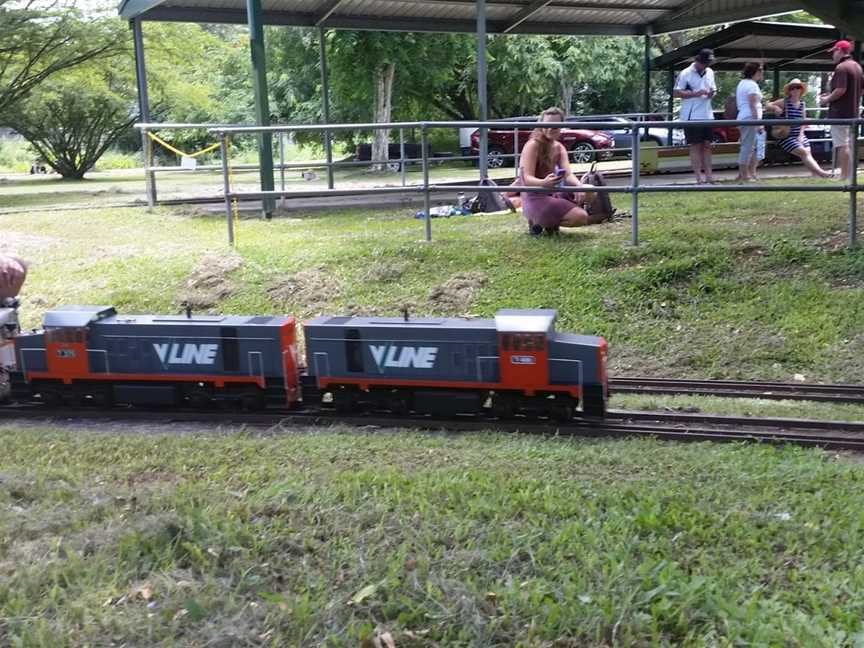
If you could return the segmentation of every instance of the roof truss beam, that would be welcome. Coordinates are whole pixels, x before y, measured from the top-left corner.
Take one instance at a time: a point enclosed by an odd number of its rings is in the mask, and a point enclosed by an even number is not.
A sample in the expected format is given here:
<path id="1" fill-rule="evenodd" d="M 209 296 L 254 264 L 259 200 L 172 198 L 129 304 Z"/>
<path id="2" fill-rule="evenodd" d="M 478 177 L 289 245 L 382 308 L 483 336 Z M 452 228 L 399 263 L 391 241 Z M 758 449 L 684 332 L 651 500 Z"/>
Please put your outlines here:
<path id="1" fill-rule="evenodd" d="M 733 5 L 727 9 L 716 11 L 710 11 L 704 6 L 710 3 L 706 0 L 688 3 L 685 9 L 671 16 L 662 17 L 651 24 L 654 34 L 673 32 L 708 25 L 714 25 L 797 11 L 802 9 L 802 2 L 798 0 L 760 0 L 749 2 L 729 3 Z"/>
<path id="2" fill-rule="evenodd" d="M 344 4 L 345 0 L 330 0 L 318 16 L 315 22 L 315 26 L 321 27 L 342 4 Z"/>

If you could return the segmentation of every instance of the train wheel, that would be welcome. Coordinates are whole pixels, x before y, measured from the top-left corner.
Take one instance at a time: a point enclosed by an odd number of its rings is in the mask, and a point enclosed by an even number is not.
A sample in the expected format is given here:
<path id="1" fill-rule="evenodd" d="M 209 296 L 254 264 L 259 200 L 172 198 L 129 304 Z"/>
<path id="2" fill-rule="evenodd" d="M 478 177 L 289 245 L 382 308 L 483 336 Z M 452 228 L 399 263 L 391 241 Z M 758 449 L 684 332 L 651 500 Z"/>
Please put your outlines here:
<path id="1" fill-rule="evenodd" d="M 604 398 L 602 386 L 593 386 L 585 387 L 583 393 L 583 415 L 590 417 L 604 417 L 606 413 L 606 401 Z"/>
<path id="2" fill-rule="evenodd" d="M 338 389 L 333 392 L 333 402 L 335 410 L 339 413 L 344 414 L 353 412 L 356 407 L 356 397 L 353 391 L 345 389 Z"/>
<path id="3" fill-rule="evenodd" d="M 402 416 L 408 414 L 410 409 L 407 395 L 402 394 L 398 392 L 394 392 L 386 399 L 387 407 L 393 415 Z"/>
<path id="4" fill-rule="evenodd" d="M 61 391 L 56 389 L 42 389 L 40 392 L 41 399 L 44 404 L 50 407 L 59 407 L 63 402 L 63 396 Z"/>
<path id="5" fill-rule="evenodd" d="M 264 409 L 265 401 L 263 394 L 259 393 L 250 393 L 242 396 L 240 402 L 244 410 L 254 411 Z"/>
<path id="6" fill-rule="evenodd" d="M 508 395 L 502 394 L 497 394 L 493 396 L 492 405 L 492 412 L 494 416 L 500 419 L 506 419 L 513 418 L 516 412 L 516 404 L 513 398 Z"/>
<path id="7" fill-rule="evenodd" d="M 572 402 L 566 398 L 559 399 L 561 400 L 556 399 L 550 407 L 550 414 L 552 419 L 559 422 L 567 422 L 573 419 L 574 409 Z"/>

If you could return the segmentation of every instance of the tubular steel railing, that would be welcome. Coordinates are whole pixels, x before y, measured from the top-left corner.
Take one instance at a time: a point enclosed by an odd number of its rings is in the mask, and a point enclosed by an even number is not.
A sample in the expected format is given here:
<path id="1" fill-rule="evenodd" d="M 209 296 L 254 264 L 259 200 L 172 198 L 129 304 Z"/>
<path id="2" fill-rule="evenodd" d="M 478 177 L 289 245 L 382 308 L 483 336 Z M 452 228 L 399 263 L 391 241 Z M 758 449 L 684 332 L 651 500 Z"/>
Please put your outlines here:
<path id="1" fill-rule="evenodd" d="M 671 120 L 659 121 L 634 120 L 620 121 L 591 121 L 583 118 L 576 122 L 475 121 L 469 122 L 407 122 L 355 124 L 284 125 L 266 127 L 192 124 L 137 124 L 147 138 L 147 130 L 205 128 L 220 139 L 221 165 L 200 166 L 199 169 L 222 169 L 223 187 L 229 243 L 234 243 L 232 202 L 247 199 L 276 199 L 333 196 L 404 194 L 423 194 L 425 240 L 432 241 L 431 194 L 445 192 L 539 192 L 578 191 L 579 187 L 559 186 L 554 188 L 514 185 L 504 188 L 481 184 L 471 185 L 430 182 L 430 163 L 457 160 L 476 160 L 479 156 L 456 156 L 432 157 L 429 153 L 429 132 L 435 129 L 482 128 L 514 131 L 513 154 L 502 153 L 501 157 L 514 158 L 514 169 L 519 169 L 520 131 L 537 128 L 582 128 L 608 131 L 630 130 L 630 149 L 617 148 L 612 151 L 632 150 L 630 185 L 595 187 L 592 192 L 631 194 L 631 244 L 639 244 L 639 195 L 643 193 L 678 192 L 842 192 L 850 194 L 848 223 L 850 247 L 857 245 L 857 193 L 863 189 L 858 184 L 857 168 L 859 159 L 860 136 L 852 137 L 851 159 L 854 173 L 841 184 L 723 185 L 644 185 L 640 183 L 641 134 L 652 128 L 671 130 L 684 127 L 773 126 L 851 126 L 857 136 L 864 119 L 814 119 L 712 120 L 683 122 Z M 329 187 L 334 169 L 341 167 L 371 166 L 375 161 L 333 161 L 285 163 L 284 158 L 285 136 L 289 133 L 321 133 L 328 139 L 337 131 L 398 130 L 400 157 L 389 162 L 399 164 L 401 186 L 336 189 L 285 190 L 285 169 L 327 169 Z M 280 171 L 281 189 L 270 191 L 238 191 L 232 187 L 231 171 L 258 169 L 254 164 L 229 165 L 228 137 L 253 134 L 274 133 L 280 137 L 280 162 L 273 166 Z M 419 129 L 421 142 L 420 157 L 406 157 L 406 129 Z M 405 169 L 409 163 L 421 163 L 422 184 L 408 184 Z M 184 167 L 152 167 L 145 156 L 145 172 L 148 182 L 157 171 L 175 171 Z M 629 117 L 647 117 L 656 113 L 630 113 Z"/>

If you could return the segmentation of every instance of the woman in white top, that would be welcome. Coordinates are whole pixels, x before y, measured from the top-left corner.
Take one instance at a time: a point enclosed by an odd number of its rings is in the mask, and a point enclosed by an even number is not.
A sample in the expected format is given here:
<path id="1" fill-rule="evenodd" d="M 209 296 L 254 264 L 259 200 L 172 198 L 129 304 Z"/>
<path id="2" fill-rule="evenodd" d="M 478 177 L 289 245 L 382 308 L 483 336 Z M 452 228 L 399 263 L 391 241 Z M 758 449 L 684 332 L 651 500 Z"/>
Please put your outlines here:
<path id="1" fill-rule="evenodd" d="M 762 64 L 755 62 L 748 62 L 745 66 L 736 91 L 737 120 L 761 120 L 763 115 L 762 102 L 763 96 L 758 84 L 763 78 L 764 70 Z M 741 181 L 753 181 L 757 180 L 756 169 L 758 163 L 757 152 L 757 138 L 760 132 L 764 131 L 764 127 L 758 126 L 740 126 L 740 147 L 738 160 L 739 170 L 736 180 Z"/>

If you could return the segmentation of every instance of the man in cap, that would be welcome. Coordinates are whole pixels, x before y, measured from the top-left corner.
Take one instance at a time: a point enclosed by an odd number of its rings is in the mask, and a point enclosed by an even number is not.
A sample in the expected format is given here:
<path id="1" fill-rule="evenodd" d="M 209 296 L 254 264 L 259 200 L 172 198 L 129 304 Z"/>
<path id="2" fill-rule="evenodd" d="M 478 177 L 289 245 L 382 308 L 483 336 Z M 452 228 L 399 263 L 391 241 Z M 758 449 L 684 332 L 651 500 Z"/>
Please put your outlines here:
<path id="1" fill-rule="evenodd" d="M 695 56 L 693 63 L 679 74 L 674 90 L 674 96 L 681 99 L 680 120 L 685 121 L 704 121 L 713 119 L 713 114 L 711 101 L 717 91 L 713 69 L 709 67 L 715 60 L 713 50 L 704 48 Z M 690 159 L 697 183 L 712 183 L 712 153 L 713 129 L 709 127 L 684 127 L 685 137 L 690 149 Z"/>
<path id="2" fill-rule="evenodd" d="M 852 45 L 848 40 L 840 40 L 829 50 L 835 64 L 835 70 L 830 82 L 830 92 L 820 96 L 820 105 L 829 107 L 828 118 L 841 119 L 856 118 L 860 117 L 862 92 L 864 92 L 864 77 L 861 66 L 851 57 Z M 853 133 L 857 136 L 857 127 L 831 125 L 831 131 L 833 144 L 842 179 L 851 178 L 852 164 L 850 153 Z"/>

